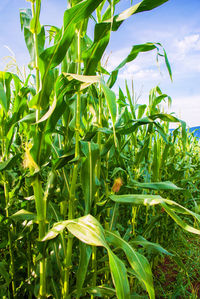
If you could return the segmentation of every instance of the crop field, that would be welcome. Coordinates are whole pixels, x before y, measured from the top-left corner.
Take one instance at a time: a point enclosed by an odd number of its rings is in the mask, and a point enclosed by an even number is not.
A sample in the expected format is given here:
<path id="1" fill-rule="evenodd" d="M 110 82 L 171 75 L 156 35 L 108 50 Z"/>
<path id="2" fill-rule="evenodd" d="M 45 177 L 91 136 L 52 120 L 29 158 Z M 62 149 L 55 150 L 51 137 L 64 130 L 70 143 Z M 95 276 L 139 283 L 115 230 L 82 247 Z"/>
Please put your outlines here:
<path id="1" fill-rule="evenodd" d="M 75 298 L 116 298 L 123 299 L 158 298 L 177 299 L 200 298 L 200 265 L 199 261 L 200 231 L 200 170 L 199 139 L 187 130 L 186 123 L 172 114 L 165 113 L 161 107 L 162 102 L 171 103 L 171 98 L 156 85 L 149 92 L 149 104 L 140 104 L 135 98 L 134 90 L 125 81 L 125 92 L 120 87 L 117 93 L 112 90 L 121 70 L 125 65 L 150 51 L 154 51 L 156 58 L 165 63 L 166 71 L 172 80 L 172 72 L 166 51 L 160 43 L 149 42 L 132 46 L 129 54 L 112 72 L 108 72 L 102 62 L 102 58 L 108 45 L 112 32 L 117 32 L 123 22 L 135 14 L 151 11 L 169 0 L 143 0 L 136 4 L 130 2 L 130 8 L 116 15 L 115 8 L 120 0 L 68 0 L 62 27 L 40 25 L 41 0 L 29 0 L 30 8 L 20 10 L 20 21 L 26 45 L 30 55 L 29 72 L 25 77 L 20 72 L 0 71 L 0 299 L 25 298 L 29 299 L 38 298 L 66 299 Z M 88 35 L 88 26 L 94 31 L 93 40 Z M 172 123 L 177 129 L 170 130 Z"/>

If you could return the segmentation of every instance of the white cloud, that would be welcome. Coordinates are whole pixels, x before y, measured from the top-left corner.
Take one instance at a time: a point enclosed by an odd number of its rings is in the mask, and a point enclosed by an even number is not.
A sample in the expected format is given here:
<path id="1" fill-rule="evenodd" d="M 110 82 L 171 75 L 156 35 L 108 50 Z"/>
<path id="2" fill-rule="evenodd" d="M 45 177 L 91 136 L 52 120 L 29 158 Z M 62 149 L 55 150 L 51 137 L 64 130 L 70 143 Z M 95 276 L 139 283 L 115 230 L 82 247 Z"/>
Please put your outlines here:
<path id="1" fill-rule="evenodd" d="M 176 42 L 177 49 L 180 51 L 178 52 L 184 56 L 189 52 L 192 51 L 199 51 L 200 49 L 200 34 L 190 34 L 192 35 L 185 36 L 183 39 Z"/>
<path id="2" fill-rule="evenodd" d="M 200 112 L 200 95 L 194 95 L 192 96 L 186 96 L 180 97 L 182 96 L 173 97 L 172 102 L 172 107 L 167 111 L 170 112 L 175 112 L 176 116 L 181 119 L 184 120 L 189 127 L 198 126 L 199 126 L 199 122 L 200 116 L 199 118 Z"/>
<path id="3" fill-rule="evenodd" d="M 158 70 L 151 68 L 139 68 L 139 67 L 137 64 L 134 68 L 133 66 L 127 70 L 126 69 L 122 72 L 119 74 L 119 78 L 130 79 L 136 80 L 140 80 L 142 82 L 148 80 L 153 80 L 157 79 L 158 80 L 160 79 L 160 75 L 158 71 Z"/>

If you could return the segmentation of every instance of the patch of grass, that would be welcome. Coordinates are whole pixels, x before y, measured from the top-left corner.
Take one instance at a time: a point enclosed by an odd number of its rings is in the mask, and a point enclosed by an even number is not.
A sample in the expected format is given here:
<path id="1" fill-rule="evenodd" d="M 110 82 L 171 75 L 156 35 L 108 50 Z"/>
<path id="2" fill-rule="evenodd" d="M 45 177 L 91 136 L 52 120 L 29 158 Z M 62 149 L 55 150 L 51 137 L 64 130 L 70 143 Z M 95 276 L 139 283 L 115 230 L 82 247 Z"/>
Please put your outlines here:
<path id="1" fill-rule="evenodd" d="M 153 274 L 154 274 L 154 278 L 156 294 L 156 298 L 162 299 L 163 298 L 173 299 L 192 298 L 190 299 L 200 298 L 200 272 L 199 253 L 200 241 L 198 236 L 190 235 L 182 231 L 179 231 L 178 238 L 168 250 L 172 252 L 176 252 L 176 256 L 167 256 L 162 259 L 154 269 Z"/>

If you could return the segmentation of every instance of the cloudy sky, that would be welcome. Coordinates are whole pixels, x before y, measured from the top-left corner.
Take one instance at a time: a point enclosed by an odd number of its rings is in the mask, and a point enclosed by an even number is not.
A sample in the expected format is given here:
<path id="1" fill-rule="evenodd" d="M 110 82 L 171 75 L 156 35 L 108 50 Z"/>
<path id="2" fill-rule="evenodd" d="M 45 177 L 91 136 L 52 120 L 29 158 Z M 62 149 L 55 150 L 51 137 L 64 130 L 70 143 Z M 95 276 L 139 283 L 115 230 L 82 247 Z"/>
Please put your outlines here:
<path id="1" fill-rule="evenodd" d="M 125 66 L 120 72 L 119 79 L 114 88 L 117 91 L 119 84 L 124 90 L 124 81 L 126 78 L 131 86 L 132 79 L 134 84 L 135 92 L 138 103 L 147 103 L 150 89 L 158 85 L 164 93 L 168 94 L 172 99 L 172 106 L 170 112 L 175 112 L 177 116 L 185 120 L 190 127 L 200 125 L 200 0 L 169 0 L 168 2 L 150 12 L 140 13 L 131 17 L 126 21 L 122 25 L 117 32 L 112 33 L 111 40 L 106 52 L 104 60 L 108 58 L 108 64 L 107 66 L 110 71 L 120 63 L 129 53 L 133 45 L 149 42 L 160 42 L 166 50 L 171 65 L 173 76 L 173 82 L 171 82 L 164 64 L 164 60 L 160 59 L 159 68 L 156 62 L 156 51 L 140 54 L 137 59 Z M 29 61 L 28 52 L 20 29 L 19 12 L 20 8 L 30 7 L 30 2 L 23 0 L 0 0 L 0 69 L 3 70 L 5 63 L 4 57 L 11 54 L 5 46 L 9 47 L 15 54 L 17 62 L 21 66 L 26 65 Z M 41 23 L 47 25 L 62 26 L 62 18 L 67 5 L 67 0 L 42 0 Z M 121 0 L 117 8 L 118 13 L 129 7 L 131 0 Z M 133 0 L 133 4 L 139 1 Z"/>

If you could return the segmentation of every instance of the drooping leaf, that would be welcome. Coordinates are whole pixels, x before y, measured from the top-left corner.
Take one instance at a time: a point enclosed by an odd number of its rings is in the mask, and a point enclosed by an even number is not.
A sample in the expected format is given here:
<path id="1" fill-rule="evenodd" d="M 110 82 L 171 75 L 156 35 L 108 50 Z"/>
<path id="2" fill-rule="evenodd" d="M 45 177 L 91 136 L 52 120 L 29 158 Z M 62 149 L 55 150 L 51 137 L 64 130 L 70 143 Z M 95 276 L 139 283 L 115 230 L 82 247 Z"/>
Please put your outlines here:
<path id="1" fill-rule="evenodd" d="M 142 183 L 136 181 L 132 181 L 133 185 L 140 188 L 148 189 L 161 190 L 182 190 L 182 188 L 176 186 L 176 185 L 169 181 L 158 182 Z"/>
<path id="2" fill-rule="evenodd" d="M 163 208 L 172 218 L 176 223 L 184 229 L 190 232 L 200 235 L 200 230 L 193 227 L 189 225 L 179 217 L 176 213 L 176 212 L 189 215 L 191 216 L 199 222 L 200 222 L 200 215 L 182 206 L 174 201 L 162 198 L 161 196 L 157 195 L 135 194 L 129 194 L 125 195 L 110 195 L 111 200 L 118 203 L 130 204 L 137 205 L 150 205 L 148 206 L 160 204 Z"/>
<path id="3" fill-rule="evenodd" d="M 43 241 L 45 241 L 54 238 L 61 232 L 66 228 L 75 236 L 84 243 L 95 246 L 102 246 L 106 248 L 107 248 L 107 246 L 103 229 L 99 222 L 93 216 L 89 215 L 75 219 L 69 220 L 68 220 L 56 223 L 53 227 L 46 235 L 43 239 Z"/>
<path id="4" fill-rule="evenodd" d="M 155 294 L 153 285 L 153 281 L 151 269 L 150 265 L 147 259 L 142 255 L 137 252 L 132 248 L 130 244 L 123 240 L 119 235 L 114 233 L 115 232 L 106 231 L 106 240 L 110 243 L 118 248 L 121 248 L 124 252 L 125 253 L 128 260 L 137 277 L 145 286 L 150 298 L 152 299 L 155 298 Z"/>
<path id="5" fill-rule="evenodd" d="M 115 201 L 113 202 L 124 203 L 131 203 L 135 205 L 141 205 L 139 204 L 148 205 L 155 205 L 161 203 L 163 199 L 161 196 L 157 195 L 138 194 L 134 194 L 118 195 L 112 195 L 114 194 L 110 195 L 111 200 Z"/>
<path id="6" fill-rule="evenodd" d="M 164 203 L 162 203 L 162 206 L 165 210 L 177 224 L 185 230 L 192 233 L 200 235 L 200 230 L 195 228 L 190 225 L 189 225 L 178 216 L 173 210 L 169 208 L 171 207 Z M 196 214 L 195 216 L 193 212 L 189 211 L 188 214 L 192 215 L 195 218 L 200 222 L 200 215 Z"/>
<path id="7" fill-rule="evenodd" d="M 127 273 L 126 268 L 123 262 L 109 249 L 108 252 L 109 258 L 109 262 L 112 278 L 113 282 L 115 286 L 117 298 L 124 299 L 130 299 L 130 292 L 129 283 L 127 277 Z"/>
<path id="8" fill-rule="evenodd" d="M 35 123 L 40 123 L 47 120 L 52 115 L 54 110 L 55 110 L 56 104 L 56 98 L 55 96 L 52 104 L 48 111 Z"/>
<path id="9" fill-rule="evenodd" d="M 81 217 L 77 219 L 67 221 L 67 229 L 80 240 L 85 243 L 90 245 L 97 246 L 102 246 L 106 248 L 107 248 L 107 246 L 103 229 L 99 222 L 95 218 L 90 215 L 86 215 L 88 216 Z"/>
<path id="10" fill-rule="evenodd" d="M 142 236 L 138 236 L 132 240 L 131 243 L 131 244 L 135 245 L 142 246 L 145 248 L 152 250 L 152 249 L 164 254 L 169 255 L 174 255 L 172 254 L 165 249 L 159 244 L 152 242 L 151 242 L 147 240 L 143 237 Z"/>
<path id="11" fill-rule="evenodd" d="M 127 57 L 113 70 L 109 79 L 108 84 L 110 88 L 113 86 L 117 79 L 118 73 L 121 68 L 127 63 L 131 62 L 132 61 L 137 57 L 139 53 L 144 52 L 150 51 L 156 49 L 158 49 L 158 47 L 156 43 L 145 43 L 147 44 L 135 45 L 133 46 L 131 51 Z"/>
<path id="12" fill-rule="evenodd" d="M 154 120 L 159 119 L 168 122 L 173 122 L 180 123 L 183 129 L 184 139 L 184 143 L 186 138 L 185 136 L 185 132 L 184 130 L 185 126 L 185 122 L 184 122 L 170 114 L 160 113 L 161 114 L 156 114 L 144 117 L 140 119 L 134 120 L 129 121 L 129 123 L 117 129 L 117 132 L 121 134 L 129 134 L 135 132 L 139 126 L 146 124 L 155 124 L 158 129 L 158 126 L 161 130 L 161 128 L 158 123 L 157 125 Z M 164 139 L 164 136 L 163 137 Z"/>
<path id="13" fill-rule="evenodd" d="M 172 72 L 170 64 L 168 59 L 167 54 L 165 50 L 166 49 L 163 49 L 164 55 L 160 55 L 163 56 L 164 56 L 166 67 L 167 65 L 168 72 L 171 80 L 172 82 Z"/>

